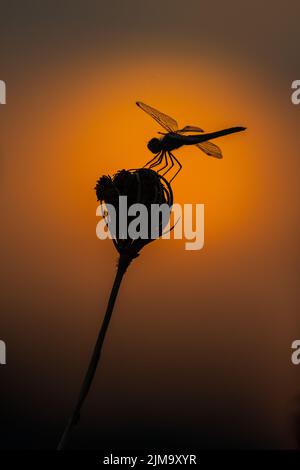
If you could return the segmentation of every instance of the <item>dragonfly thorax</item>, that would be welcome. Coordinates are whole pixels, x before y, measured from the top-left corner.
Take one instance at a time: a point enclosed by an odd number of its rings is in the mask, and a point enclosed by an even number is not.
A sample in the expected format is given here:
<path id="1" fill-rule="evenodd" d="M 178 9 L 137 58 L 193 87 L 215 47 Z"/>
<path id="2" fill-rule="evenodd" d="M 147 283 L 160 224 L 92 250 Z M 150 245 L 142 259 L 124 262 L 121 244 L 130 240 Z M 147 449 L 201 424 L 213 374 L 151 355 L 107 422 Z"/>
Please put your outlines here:
<path id="1" fill-rule="evenodd" d="M 147 145 L 148 149 L 153 153 L 156 154 L 162 151 L 163 147 L 162 142 L 160 139 L 156 138 L 152 138 L 148 143 Z"/>

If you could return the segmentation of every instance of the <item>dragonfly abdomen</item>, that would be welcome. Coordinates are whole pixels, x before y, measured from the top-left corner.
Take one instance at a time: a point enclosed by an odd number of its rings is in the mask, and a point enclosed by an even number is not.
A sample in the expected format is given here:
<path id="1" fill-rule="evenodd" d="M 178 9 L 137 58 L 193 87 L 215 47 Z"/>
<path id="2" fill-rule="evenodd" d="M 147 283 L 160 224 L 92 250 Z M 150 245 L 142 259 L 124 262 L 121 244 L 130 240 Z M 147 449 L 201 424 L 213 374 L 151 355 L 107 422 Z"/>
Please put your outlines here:
<path id="1" fill-rule="evenodd" d="M 231 127 L 233 128 L 229 128 L 214 132 L 196 135 L 190 136 L 192 135 L 186 136 L 177 136 L 180 138 L 184 141 L 183 145 L 193 145 L 208 141 L 219 137 L 234 133 L 239 132 L 246 129 L 245 127 Z"/>

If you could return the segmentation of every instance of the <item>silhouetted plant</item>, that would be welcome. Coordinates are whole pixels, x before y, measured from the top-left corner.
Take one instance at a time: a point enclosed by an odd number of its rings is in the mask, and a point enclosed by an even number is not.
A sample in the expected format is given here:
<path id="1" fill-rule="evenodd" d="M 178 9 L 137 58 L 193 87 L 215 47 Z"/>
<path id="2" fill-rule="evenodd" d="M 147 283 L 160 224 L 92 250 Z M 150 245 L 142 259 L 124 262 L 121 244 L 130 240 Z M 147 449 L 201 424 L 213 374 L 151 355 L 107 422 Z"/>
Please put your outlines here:
<path id="1" fill-rule="evenodd" d="M 108 176 L 103 176 L 98 180 L 95 188 L 97 197 L 100 202 L 114 207 L 118 221 L 119 211 L 119 196 L 127 196 L 127 201 L 128 207 L 133 204 L 140 203 L 145 205 L 148 211 L 148 228 L 151 227 L 151 204 L 166 204 L 171 208 L 173 201 L 173 195 L 171 187 L 167 180 L 153 170 L 146 168 L 131 170 L 121 170 L 112 177 Z M 82 406 L 89 391 L 98 365 L 103 344 L 120 286 L 125 273 L 132 260 L 139 256 L 141 249 L 156 238 L 151 238 L 150 228 L 148 230 L 148 238 L 129 238 L 128 233 L 119 235 L 118 225 L 114 235 L 113 242 L 119 254 L 116 275 L 109 299 L 106 311 L 86 374 L 84 379 L 74 411 L 68 422 L 58 446 L 58 451 L 65 448 L 73 426 L 78 423 Z M 157 238 L 162 235 L 166 223 L 160 222 L 156 230 Z M 128 226 L 134 217 L 128 217 L 127 222 Z"/>

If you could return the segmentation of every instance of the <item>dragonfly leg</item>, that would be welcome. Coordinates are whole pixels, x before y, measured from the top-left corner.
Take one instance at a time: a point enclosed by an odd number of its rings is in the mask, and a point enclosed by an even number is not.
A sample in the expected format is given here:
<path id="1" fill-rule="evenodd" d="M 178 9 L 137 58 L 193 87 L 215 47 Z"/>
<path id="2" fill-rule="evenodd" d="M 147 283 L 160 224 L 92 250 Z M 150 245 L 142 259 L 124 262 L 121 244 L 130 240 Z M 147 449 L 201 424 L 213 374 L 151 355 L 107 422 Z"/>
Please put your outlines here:
<path id="1" fill-rule="evenodd" d="M 168 155 L 169 157 L 171 162 L 171 166 L 163 173 L 163 176 L 167 174 L 173 167 L 174 166 L 174 162 L 172 156 L 173 155 L 169 152 L 168 151 Z"/>
<path id="2" fill-rule="evenodd" d="M 164 153 L 165 161 L 165 165 L 160 168 L 159 172 L 166 168 L 167 167 L 169 163 L 168 158 L 168 152 L 166 152 Z"/>
<path id="3" fill-rule="evenodd" d="M 155 160 L 159 157 L 160 157 L 161 153 L 160 151 L 159 153 L 155 154 L 155 156 L 145 164 L 143 168 L 147 167 L 147 166 L 153 162 L 153 164 Z"/>
<path id="4" fill-rule="evenodd" d="M 182 169 L 182 165 L 181 164 L 175 156 L 170 152 L 169 151 L 170 156 L 176 161 L 179 166 L 179 168 L 173 177 L 171 178 L 170 182 L 171 184 L 171 182 L 177 175 L 181 170 Z"/>
<path id="5" fill-rule="evenodd" d="M 162 161 L 164 157 L 164 152 L 161 152 L 158 156 L 156 160 L 149 166 L 150 169 L 155 167 L 161 164 Z"/>

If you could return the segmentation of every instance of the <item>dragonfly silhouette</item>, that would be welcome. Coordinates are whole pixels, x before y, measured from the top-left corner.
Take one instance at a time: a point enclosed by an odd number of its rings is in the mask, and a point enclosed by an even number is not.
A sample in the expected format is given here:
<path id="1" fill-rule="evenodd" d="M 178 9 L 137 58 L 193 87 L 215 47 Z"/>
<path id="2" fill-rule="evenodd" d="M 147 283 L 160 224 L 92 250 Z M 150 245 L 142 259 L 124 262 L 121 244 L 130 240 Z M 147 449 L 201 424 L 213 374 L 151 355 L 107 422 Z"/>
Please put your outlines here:
<path id="1" fill-rule="evenodd" d="M 245 130 L 245 127 L 233 127 L 210 133 L 204 133 L 203 129 L 195 126 L 188 125 L 179 130 L 177 121 L 165 114 L 137 100 L 136 104 L 160 124 L 167 132 L 157 132 L 164 136 L 161 138 L 152 138 L 147 145 L 148 149 L 155 155 L 145 166 L 149 166 L 149 168 L 153 168 L 163 164 L 163 166 L 158 170 L 159 172 L 166 168 L 164 175 L 170 171 L 176 162 L 179 167 L 177 171 L 170 181 L 173 180 L 182 168 L 181 164 L 172 152 L 173 151 L 185 145 L 194 145 L 200 149 L 209 156 L 217 158 L 222 158 L 222 152 L 220 148 L 208 140 Z M 185 135 L 191 133 L 196 133 L 196 135 Z"/>

